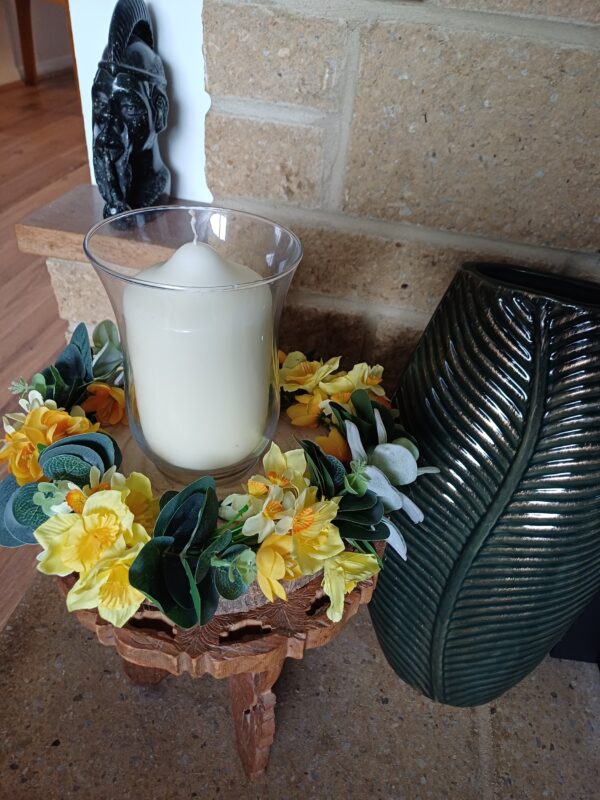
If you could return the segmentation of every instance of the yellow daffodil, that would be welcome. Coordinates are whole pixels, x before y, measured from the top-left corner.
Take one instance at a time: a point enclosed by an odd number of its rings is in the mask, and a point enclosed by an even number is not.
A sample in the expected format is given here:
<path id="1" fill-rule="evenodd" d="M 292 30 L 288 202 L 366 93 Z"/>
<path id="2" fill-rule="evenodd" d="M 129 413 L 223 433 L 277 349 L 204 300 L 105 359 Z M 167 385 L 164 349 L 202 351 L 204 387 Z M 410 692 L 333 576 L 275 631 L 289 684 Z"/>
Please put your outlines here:
<path id="1" fill-rule="evenodd" d="M 303 449 L 296 449 L 283 453 L 277 444 L 273 443 L 263 459 L 264 475 L 254 475 L 248 483 L 248 494 L 259 497 L 265 495 L 271 486 L 278 486 L 286 490 L 291 490 L 298 494 L 306 488 L 307 482 L 305 475 L 307 468 L 307 463 Z"/>
<path id="2" fill-rule="evenodd" d="M 343 402 L 342 398 L 346 396 L 348 400 L 351 393 L 356 390 L 361 389 L 367 390 L 373 398 L 378 400 L 385 397 L 385 391 L 381 385 L 383 374 L 383 369 L 381 365 L 370 366 L 363 362 L 355 365 L 348 373 L 342 372 L 336 375 L 330 375 L 321 382 L 320 388 L 328 394 L 332 399 L 337 396 L 337 402 Z"/>
<path id="3" fill-rule="evenodd" d="M 280 369 L 280 382 L 284 391 L 291 392 L 302 390 L 308 393 L 313 392 L 326 377 L 339 368 L 340 357 L 330 359 L 326 362 L 320 361 L 308 361 L 305 355 L 297 350 L 287 355 Z"/>
<path id="4" fill-rule="evenodd" d="M 98 431 L 99 425 L 93 424 L 84 416 L 72 415 L 63 410 L 52 409 L 44 405 L 36 407 L 29 411 L 18 429 L 6 433 L 3 447 L 0 451 L 0 460 L 7 460 L 9 471 L 13 474 L 19 485 L 24 485 L 41 479 L 43 475 L 38 459 L 38 445 L 47 446 L 59 440 L 72 435 Z"/>
<path id="5" fill-rule="evenodd" d="M 38 570 L 46 574 L 63 576 L 75 572 L 84 573 L 92 569 L 103 557 L 149 539 L 148 535 L 142 526 L 134 522 L 134 515 L 124 502 L 121 492 L 116 490 L 104 490 L 96 493 L 85 500 L 81 513 L 61 513 L 53 515 L 34 532 L 34 536 L 43 548 L 43 552 L 38 557 Z"/>
<path id="6" fill-rule="evenodd" d="M 159 513 L 159 498 L 153 495 L 151 483 L 148 477 L 141 473 L 135 472 L 130 473 L 126 478 L 116 471 L 112 476 L 110 485 L 112 489 L 117 489 L 121 491 L 124 500 L 129 509 L 133 512 L 134 522 L 143 526 L 148 533 L 152 531 Z"/>
<path id="7" fill-rule="evenodd" d="M 121 627 L 134 615 L 145 598 L 143 594 L 129 584 L 129 569 L 145 542 L 139 541 L 133 548 L 120 550 L 100 560 L 91 571 L 81 576 L 67 595 L 67 607 L 69 611 L 84 609 L 97 608 L 100 616 L 117 627 Z"/>
<path id="8" fill-rule="evenodd" d="M 272 534 L 263 541 L 256 555 L 257 580 L 261 590 L 267 599 L 272 603 L 276 596 L 286 601 L 287 597 L 285 590 L 281 584 L 280 580 L 292 580 L 300 576 L 301 572 L 293 554 L 292 539 L 291 535 L 282 535 Z"/>
<path id="9" fill-rule="evenodd" d="M 315 441 L 325 453 L 333 456 L 339 459 L 343 464 L 349 464 L 352 458 L 351 452 L 346 440 L 342 435 L 337 428 L 332 428 L 327 436 L 316 436 Z"/>
<path id="10" fill-rule="evenodd" d="M 352 591 L 360 581 L 366 580 L 374 575 L 380 570 L 376 557 L 370 554 L 343 552 L 324 562 L 323 589 L 330 599 L 330 605 L 327 611 L 328 618 L 335 622 L 339 622 L 343 618 L 344 604 L 344 595 Z"/>
<path id="11" fill-rule="evenodd" d="M 299 427 L 314 428 L 318 427 L 319 422 L 322 412 L 322 403 L 328 398 L 321 390 L 317 388 L 310 394 L 302 394 L 295 397 L 296 403 L 288 408 L 286 412 L 293 425 Z"/>
<path id="12" fill-rule="evenodd" d="M 293 542 L 293 552 L 303 575 L 313 574 L 323 567 L 323 563 L 344 550 L 344 545 L 337 527 L 332 524 L 326 524 L 315 534 L 304 532 L 297 533 L 292 536 Z"/>
<path id="13" fill-rule="evenodd" d="M 271 487 L 258 513 L 247 518 L 244 522 L 241 533 L 249 537 L 257 536 L 260 542 L 273 533 L 281 535 L 288 532 L 292 523 L 292 516 L 295 496 L 289 492 L 284 492 L 279 486 Z"/>
<path id="14" fill-rule="evenodd" d="M 82 404 L 83 410 L 87 413 L 91 413 L 95 414 L 97 421 L 103 425 L 116 425 L 120 423 L 126 425 L 128 424 L 125 408 L 125 394 L 123 389 L 115 386 L 100 382 L 90 384 L 86 389 L 89 395 Z"/>

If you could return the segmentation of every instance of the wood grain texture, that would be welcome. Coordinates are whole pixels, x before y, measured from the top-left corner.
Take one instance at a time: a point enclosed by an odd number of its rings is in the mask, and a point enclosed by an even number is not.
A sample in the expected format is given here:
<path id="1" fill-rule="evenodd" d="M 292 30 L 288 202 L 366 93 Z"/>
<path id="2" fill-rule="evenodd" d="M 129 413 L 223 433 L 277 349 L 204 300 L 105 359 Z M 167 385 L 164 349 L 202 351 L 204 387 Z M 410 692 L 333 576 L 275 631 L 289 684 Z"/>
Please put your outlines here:
<path id="1" fill-rule="evenodd" d="M 36 88 L 17 84 L 0 88 L 0 286 L 0 414 L 15 408 L 15 400 L 8 391 L 9 382 L 21 374 L 28 377 L 51 361 L 64 345 L 66 324 L 60 318 L 43 259 L 19 252 L 14 231 L 15 224 L 35 209 L 48 203 L 89 178 L 89 174 L 78 95 L 72 76 L 62 75 L 40 82 Z M 25 547 L 17 550 L 0 550 L 0 629 L 5 625 L 30 584 L 34 574 L 37 548 Z"/>

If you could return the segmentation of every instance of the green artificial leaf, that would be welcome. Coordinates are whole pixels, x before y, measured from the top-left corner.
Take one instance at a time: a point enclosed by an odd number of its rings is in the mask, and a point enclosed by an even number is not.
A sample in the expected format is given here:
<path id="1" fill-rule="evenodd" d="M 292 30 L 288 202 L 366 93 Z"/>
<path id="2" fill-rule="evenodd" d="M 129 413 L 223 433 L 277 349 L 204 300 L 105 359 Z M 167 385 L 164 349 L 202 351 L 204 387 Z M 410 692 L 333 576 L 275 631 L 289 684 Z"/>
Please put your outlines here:
<path id="1" fill-rule="evenodd" d="M 245 545 L 241 545 L 242 549 L 235 555 L 230 565 L 235 568 L 239 573 L 243 581 L 248 585 L 255 581 L 257 572 L 256 563 L 256 552 Z"/>
<path id="2" fill-rule="evenodd" d="M 102 348 L 94 357 L 92 365 L 94 380 L 111 383 L 116 374 L 123 367 L 123 356 L 122 351 L 109 341 Z"/>
<path id="3" fill-rule="evenodd" d="M 198 586 L 198 590 L 201 600 L 200 624 L 204 625 L 210 621 L 214 615 L 217 609 L 219 601 L 219 594 L 216 587 L 214 571 L 212 568 Z"/>
<path id="4" fill-rule="evenodd" d="M 110 320 L 103 320 L 95 326 L 92 335 L 92 339 L 95 351 L 99 351 L 107 344 L 111 344 L 121 350 L 121 344 L 118 330 L 114 322 Z"/>
<path id="5" fill-rule="evenodd" d="M 41 373 L 35 373 L 32 377 L 30 384 L 31 389 L 39 392 L 45 400 L 47 390 L 45 376 Z"/>
<path id="6" fill-rule="evenodd" d="M 389 443 L 391 444 L 381 444 L 375 447 L 369 458 L 369 463 L 383 472 L 394 486 L 400 486 L 412 483 L 417 479 L 417 463 L 412 453 L 405 446 Z"/>
<path id="7" fill-rule="evenodd" d="M 232 536 L 231 531 L 225 531 L 201 552 L 197 560 L 195 568 L 195 580 L 198 585 L 205 577 L 211 567 L 212 559 L 227 548 L 231 542 Z"/>
<path id="8" fill-rule="evenodd" d="M 159 502 L 159 507 L 161 511 L 168 501 L 177 495 L 177 491 L 173 490 L 166 490 L 161 496 Z"/>
<path id="9" fill-rule="evenodd" d="M 82 371 L 76 375 L 84 382 L 89 382 L 93 379 L 92 364 L 92 356 L 90 340 L 86 325 L 80 322 L 76 327 L 71 337 L 70 344 L 76 348 L 80 354 L 82 363 Z M 60 356 L 56 363 L 57 368 L 60 361 Z M 68 350 L 69 346 L 65 349 Z"/>
<path id="10" fill-rule="evenodd" d="M 98 433 L 87 433 L 73 436 L 60 440 L 46 447 L 40 455 L 39 462 L 46 476 L 53 480 L 71 480 L 81 486 L 88 482 L 89 472 L 90 467 L 96 467 L 102 474 L 113 466 L 119 467 L 122 459 L 121 452 L 116 442 L 109 435 Z M 65 460 L 64 456 L 75 457 L 88 464 L 87 476 L 84 468 L 76 462 Z M 59 456 L 60 460 L 54 463 L 49 463 Z M 85 477 L 84 483 L 79 482 Z"/>
<path id="11" fill-rule="evenodd" d="M 58 453 L 52 455 L 44 461 L 42 466 L 45 476 L 53 481 L 67 480 L 72 482 L 81 487 L 89 484 L 89 480 L 91 467 L 90 463 L 75 455 Z"/>
<path id="12" fill-rule="evenodd" d="M 373 526 L 365 526 L 346 521 L 341 521 L 338 525 L 337 521 L 336 523 L 342 538 L 347 540 L 354 539 L 361 541 L 376 541 L 386 539 L 389 535 L 389 528 L 383 523 Z"/>
<path id="13" fill-rule="evenodd" d="M 363 389 L 359 389 L 354 391 L 350 397 L 350 401 L 355 410 L 357 417 L 370 426 L 375 426 L 376 422 L 373 407 L 373 403 L 370 398 L 367 391 Z"/>
<path id="14" fill-rule="evenodd" d="M 202 546 L 203 543 L 209 539 L 216 529 L 220 504 L 214 488 L 209 486 L 204 497 L 204 502 L 199 512 L 196 525 L 190 538 L 182 550 L 182 554 L 186 553 L 190 547 L 195 548 Z"/>
<path id="15" fill-rule="evenodd" d="M 192 627 L 198 622 L 200 610 L 200 603 L 199 594 L 186 564 L 178 560 L 181 565 L 179 576 L 182 583 L 188 589 L 189 605 L 184 606 L 177 602 L 171 594 L 163 566 L 164 559 L 174 542 L 173 537 L 155 537 L 146 543 L 131 566 L 129 572 L 129 580 L 132 586 L 140 591 L 155 605 L 175 624 L 186 629 Z M 173 582 L 173 575 L 169 575 L 169 582 Z M 183 599 L 183 594 L 178 592 L 179 599 Z"/>
<path id="16" fill-rule="evenodd" d="M 362 495 L 344 495 L 340 502 L 338 515 L 341 514 L 345 515 L 358 513 L 364 511 L 368 511 L 377 505 L 380 501 L 379 497 L 373 492 L 369 490 Z"/>
<path id="17" fill-rule="evenodd" d="M 235 600 L 247 591 L 248 585 L 242 576 L 238 568 L 237 558 L 249 549 L 243 544 L 230 546 L 223 554 L 223 559 L 228 566 L 222 566 L 214 570 L 215 576 L 215 586 L 220 595 L 226 599 L 231 600 Z"/>
<path id="18" fill-rule="evenodd" d="M 200 600 L 195 581 L 187 561 L 182 555 L 175 552 L 171 548 L 163 553 L 161 564 L 166 587 L 171 597 L 178 606 L 186 610 L 193 608 L 197 611 L 196 622 L 199 617 L 200 607 Z"/>
<path id="19" fill-rule="evenodd" d="M 10 382 L 9 387 L 9 393 L 16 395 L 25 395 L 29 390 L 30 386 L 28 382 L 22 376 L 17 379 Z"/>
<path id="20" fill-rule="evenodd" d="M 16 539 L 7 528 L 4 520 L 6 507 L 13 494 L 17 491 L 19 487 L 14 476 L 9 475 L 0 482 L 0 546 L 7 548 L 21 547 L 24 543 Z"/>
<path id="21" fill-rule="evenodd" d="M 5 515 L 10 513 L 16 522 L 21 526 L 23 530 L 27 530 L 31 533 L 47 520 L 47 516 L 41 508 L 34 501 L 34 497 L 38 491 L 38 486 L 35 482 L 20 487 L 12 496 L 6 508 Z M 23 537 L 12 531 L 12 527 L 9 528 L 15 537 L 23 540 Z M 31 534 L 28 538 L 32 544 L 36 541 Z"/>
<path id="22" fill-rule="evenodd" d="M 316 443 L 310 440 L 301 440 L 299 443 L 304 450 L 311 481 L 312 484 L 318 487 L 320 496 L 330 499 L 337 495 L 343 484 L 343 479 L 341 476 L 341 471 L 345 476 L 345 471 L 343 465 L 337 459 L 331 460 Z"/>
<path id="23" fill-rule="evenodd" d="M 215 483 L 213 478 L 208 475 L 194 482 L 189 485 L 168 500 L 163 507 L 160 512 L 155 525 L 154 532 L 155 536 L 162 536 L 165 532 L 178 508 L 183 502 L 197 493 L 205 494 L 208 488 L 215 488 Z"/>

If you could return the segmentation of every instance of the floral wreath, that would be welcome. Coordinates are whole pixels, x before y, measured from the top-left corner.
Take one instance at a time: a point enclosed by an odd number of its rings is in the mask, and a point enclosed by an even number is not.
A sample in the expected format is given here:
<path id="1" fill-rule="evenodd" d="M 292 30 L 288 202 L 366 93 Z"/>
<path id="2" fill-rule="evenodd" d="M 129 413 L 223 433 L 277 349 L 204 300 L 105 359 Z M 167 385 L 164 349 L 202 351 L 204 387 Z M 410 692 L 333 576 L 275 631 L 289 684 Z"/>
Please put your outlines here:
<path id="1" fill-rule="evenodd" d="M 406 560 L 406 545 L 398 527 L 401 509 L 416 524 L 424 515 L 402 488 L 436 467 L 419 467 L 417 444 L 399 425 L 382 386 L 383 367 L 359 363 L 348 372 L 339 370 L 340 358 L 309 360 L 302 352 L 280 353 L 280 380 L 283 402 L 293 426 L 314 428 L 324 422 L 329 434 L 300 442 L 298 448 L 284 453 L 274 442 L 262 460 L 263 472 L 250 478 L 240 492 L 218 500 L 213 477 L 202 477 L 178 492 L 167 491 L 157 498 L 148 477 L 135 471 L 126 476 L 118 471 L 122 458 L 117 442 L 101 428 L 127 423 L 123 385 L 123 356 L 117 328 L 106 320 L 95 327 L 91 343 L 86 326 L 80 323 L 57 361 L 27 381 L 22 378 L 10 385 L 22 410 L 4 417 L 5 434 L 0 460 L 8 462 L 9 475 L 0 483 L 0 547 L 41 544 L 37 570 L 49 575 L 77 575 L 66 600 L 69 611 L 96 608 L 100 617 L 121 628 L 148 599 L 176 625 L 185 628 L 207 623 L 215 613 L 220 597 L 234 601 L 256 580 L 267 601 L 287 600 L 283 582 L 322 573 L 322 587 L 330 602 L 326 614 L 333 622 L 342 619 L 345 594 L 378 572 L 383 564 L 372 542 L 384 540 Z"/>

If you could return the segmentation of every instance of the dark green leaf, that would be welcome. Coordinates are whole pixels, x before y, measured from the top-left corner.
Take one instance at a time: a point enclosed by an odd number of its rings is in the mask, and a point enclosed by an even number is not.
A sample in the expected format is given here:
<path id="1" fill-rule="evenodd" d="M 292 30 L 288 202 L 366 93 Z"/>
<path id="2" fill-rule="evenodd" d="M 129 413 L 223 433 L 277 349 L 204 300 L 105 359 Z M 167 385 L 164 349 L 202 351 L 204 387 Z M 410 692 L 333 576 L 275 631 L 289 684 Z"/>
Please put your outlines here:
<path id="1" fill-rule="evenodd" d="M 159 506 L 161 510 L 166 504 L 170 500 L 177 495 L 177 491 L 173 490 L 166 490 L 162 495 L 159 502 Z"/>
<path id="2" fill-rule="evenodd" d="M 219 594 L 216 588 L 215 581 L 214 570 L 210 569 L 206 576 L 198 586 L 198 590 L 201 598 L 201 607 L 200 624 L 204 625 L 211 620 L 217 609 L 219 601 Z"/>
<path id="3" fill-rule="evenodd" d="M 170 522 L 172 517 L 179 506 L 183 502 L 194 494 L 199 492 L 205 494 L 208 488 L 215 488 L 215 483 L 213 477 L 206 476 L 192 483 L 167 501 L 162 509 L 156 522 L 154 532 L 155 536 L 162 536 Z"/>
<path id="4" fill-rule="evenodd" d="M 199 596 L 195 586 L 192 592 L 191 588 L 189 568 L 183 565 L 181 575 L 190 589 L 190 606 L 182 607 L 172 596 L 166 581 L 162 565 L 163 559 L 173 544 L 173 537 L 155 537 L 145 544 L 129 570 L 129 580 L 132 586 L 140 591 L 153 603 L 175 624 L 185 628 L 193 627 L 199 620 Z"/>

